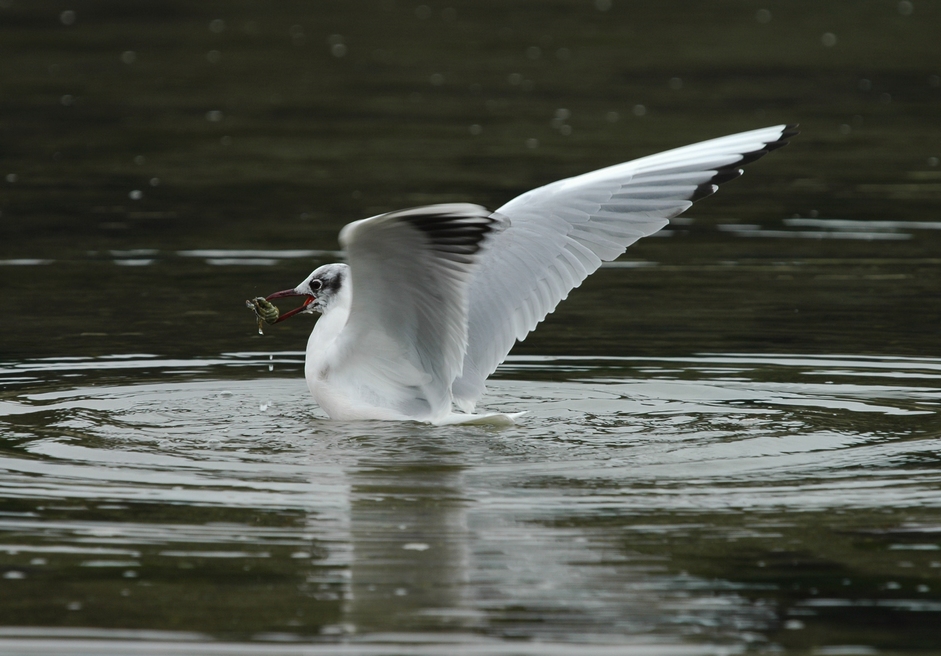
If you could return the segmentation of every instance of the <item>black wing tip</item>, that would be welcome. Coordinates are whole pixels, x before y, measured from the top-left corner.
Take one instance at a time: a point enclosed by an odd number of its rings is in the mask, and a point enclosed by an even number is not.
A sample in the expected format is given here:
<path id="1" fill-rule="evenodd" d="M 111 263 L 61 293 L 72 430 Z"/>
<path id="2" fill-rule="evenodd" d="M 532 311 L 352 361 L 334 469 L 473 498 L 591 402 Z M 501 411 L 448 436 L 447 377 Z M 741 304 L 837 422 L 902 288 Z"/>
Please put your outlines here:
<path id="1" fill-rule="evenodd" d="M 394 212 L 397 218 L 408 223 L 425 234 L 436 249 L 443 252 L 472 254 L 478 251 L 482 242 L 498 220 L 487 210 L 481 206 L 463 203 L 452 203 L 411 208 Z"/>
<path id="2" fill-rule="evenodd" d="M 719 185 L 739 177 L 744 173 L 741 167 L 757 160 L 772 151 L 781 148 L 789 143 L 789 139 L 799 134 L 798 123 L 785 125 L 778 138 L 765 144 L 762 148 L 742 154 L 740 160 L 731 165 L 719 168 L 714 176 L 707 182 L 699 185 L 689 199 L 694 202 L 700 199 L 715 193 Z"/>

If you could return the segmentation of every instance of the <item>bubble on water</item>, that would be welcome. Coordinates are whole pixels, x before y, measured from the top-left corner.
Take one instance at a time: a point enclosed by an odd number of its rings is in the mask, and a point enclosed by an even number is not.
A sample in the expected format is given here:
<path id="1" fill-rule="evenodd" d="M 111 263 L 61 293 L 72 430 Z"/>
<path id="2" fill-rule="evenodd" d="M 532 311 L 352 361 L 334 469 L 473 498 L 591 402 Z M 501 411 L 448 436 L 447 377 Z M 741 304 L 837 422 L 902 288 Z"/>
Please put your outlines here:
<path id="1" fill-rule="evenodd" d="M 635 116 L 640 117 L 644 116 L 647 112 L 646 107 L 642 104 L 638 104 L 634 106 L 632 111 Z"/>
<path id="2" fill-rule="evenodd" d="M 522 80 L 522 75 L 518 73 L 512 73 L 507 76 L 507 80 L 510 85 L 516 86 L 520 84 Z"/>
<path id="3" fill-rule="evenodd" d="M 407 550 L 420 551 L 418 552 L 425 551 L 431 548 L 429 544 L 423 543 L 407 543 L 402 546 L 402 549 Z"/>
<path id="4" fill-rule="evenodd" d="M 882 93 L 879 97 L 879 101 L 883 104 L 890 104 L 892 100 L 892 98 L 891 94 L 887 93 Z"/>
<path id="5" fill-rule="evenodd" d="M 482 126 L 478 124 L 472 124 L 469 128 L 470 134 L 476 136 L 482 134 Z"/>
<path id="6" fill-rule="evenodd" d="M 615 111 L 608 111 L 605 117 L 609 123 L 616 123 L 619 119 L 619 113 Z"/>
<path id="7" fill-rule="evenodd" d="M 72 25 L 76 22 L 77 18 L 76 12 L 72 10 L 66 10 L 61 12 L 59 17 L 62 24 L 68 26 Z"/>
<path id="8" fill-rule="evenodd" d="M 6 182 L 10 183 L 14 183 L 16 182 L 18 178 L 17 174 L 13 173 L 8 173 L 5 177 Z"/>
<path id="9" fill-rule="evenodd" d="M 80 601 L 69 602 L 66 606 L 67 610 L 72 611 L 77 611 L 82 609 L 83 605 Z"/>
<path id="10" fill-rule="evenodd" d="M 683 86 L 683 82 L 681 78 L 677 77 L 673 77 L 668 81 L 668 86 L 673 90 L 680 90 Z"/>
<path id="11" fill-rule="evenodd" d="M 146 160 L 144 156 L 142 155 L 136 155 L 133 160 L 136 165 L 140 166 L 144 164 Z"/>
<path id="12" fill-rule="evenodd" d="M 330 51 L 333 56 L 337 58 L 343 58 L 347 53 L 347 46 L 342 43 L 336 43 L 331 46 Z"/>
<path id="13" fill-rule="evenodd" d="M 209 30 L 214 33 L 222 33 L 226 27 L 226 22 L 222 19 L 213 19 L 209 24 Z"/>
<path id="14" fill-rule="evenodd" d="M 862 91 L 870 91 L 872 88 L 872 84 L 871 80 L 863 78 L 859 80 L 858 84 L 858 88 Z"/>
<path id="15" fill-rule="evenodd" d="M 772 18 L 771 12 L 767 9 L 759 9 L 756 13 L 755 18 L 759 23 L 766 24 L 770 22 Z"/>
<path id="16" fill-rule="evenodd" d="M 839 127 L 839 132 L 844 135 L 847 135 L 851 133 L 851 126 L 848 124 L 841 124 Z"/>
<path id="17" fill-rule="evenodd" d="M 933 156 L 928 158 L 927 162 L 928 166 L 933 167 L 937 167 L 939 164 L 939 158 Z"/>
<path id="18" fill-rule="evenodd" d="M 555 118 L 562 120 L 565 120 L 571 117 L 571 112 L 566 108 L 559 108 L 555 110 Z"/>
<path id="19" fill-rule="evenodd" d="M 160 182 L 160 178 L 154 177 L 149 180 L 149 184 L 151 187 L 155 187 L 159 186 Z"/>
<path id="20" fill-rule="evenodd" d="M 907 0 L 903 0 L 898 3 L 898 11 L 900 15 L 904 16 L 908 16 L 912 15 L 914 8 L 913 3 Z"/>
<path id="21" fill-rule="evenodd" d="M 60 103 L 64 106 L 68 107 L 74 105 L 74 97 L 69 94 L 64 94 L 60 99 Z"/>
<path id="22" fill-rule="evenodd" d="M 831 32 L 826 32 L 821 37 L 821 43 L 826 47 L 831 47 L 835 46 L 837 42 L 837 38 L 835 34 Z"/>
<path id="23" fill-rule="evenodd" d="M 144 193 L 140 190 L 132 190 L 129 194 L 129 198 L 132 200 L 138 200 L 142 199 Z"/>
<path id="24" fill-rule="evenodd" d="M 211 110 L 206 113 L 206 120 L 213 122 L 218 122 L 222 121 L 224 116 L 222 111 L 218 110 Z"/>
<path id="25" fill-rule="evenodd" d="M 561 135 L 566 136 L 567 136 L 571 135 L 572 131 L 572 127 L 568 124 L 560 126 L 559 130 Z"/>
<path id="26" fill-rule="evenodd" d="M 530 149 L 534 149 L 538 148 L 539 144 L 538 139 L 534 138 L 530 138 L 525 141 L 526 147 Z"/>
<path id="27" fill-rule="evenodd" d="M 120 56 L 120 60 L 125 64 L 129 65 L 135 62 L 137 58 L 136 51 L 128 50 L 123 52 Z"/>
<path id="28" fill-rule="evenodd" d="M 431 75 L 429 79 L 430 83 L 434 86 L 441 86 L 444 82 L 444 77 L 441 73 L 436 73 Z"/>

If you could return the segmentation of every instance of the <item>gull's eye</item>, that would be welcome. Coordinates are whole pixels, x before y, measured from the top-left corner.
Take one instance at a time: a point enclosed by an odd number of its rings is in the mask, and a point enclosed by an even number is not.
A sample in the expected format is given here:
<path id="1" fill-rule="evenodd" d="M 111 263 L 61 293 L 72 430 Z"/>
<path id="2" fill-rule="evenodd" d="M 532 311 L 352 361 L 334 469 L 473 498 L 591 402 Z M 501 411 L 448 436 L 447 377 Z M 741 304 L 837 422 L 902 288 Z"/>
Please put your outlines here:
<path id="1" fill-rule="evenodd" d="M 315 292 L 320 291 L 323 285 L 322 281 L 318 279 L 310 280 L 309 286 L 311 291 Z"/>

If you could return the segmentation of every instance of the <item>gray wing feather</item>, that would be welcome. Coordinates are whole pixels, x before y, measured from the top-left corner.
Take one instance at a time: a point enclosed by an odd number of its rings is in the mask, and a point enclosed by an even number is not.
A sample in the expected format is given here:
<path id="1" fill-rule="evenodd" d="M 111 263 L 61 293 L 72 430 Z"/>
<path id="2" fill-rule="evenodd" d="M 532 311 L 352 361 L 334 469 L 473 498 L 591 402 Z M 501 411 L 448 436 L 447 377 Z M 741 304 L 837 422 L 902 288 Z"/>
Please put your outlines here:
<path id="1" fill-rule="evenodd" d="M 485 381 L 507 355 L 515 342 L 523 340 L 550 312 L 605 261 L 615 260 L 634 242 L 663 228 L 670 220 L 690 207 L 694 201 L 713 193 L 721 183 L 741 175 L 739 167 L 787 143 L 786 139 L 795 134 L 794 126 L 781 125 L 715 139 L 645 157 L 546 185 L 515 198 L 493 213 L 509 220 L 510 226 L 488 240 L 469 288 L 468 341 L 462 372 L 451 387 L 454 400 L 463 410 L 471 411 L 484 390 Z"/>

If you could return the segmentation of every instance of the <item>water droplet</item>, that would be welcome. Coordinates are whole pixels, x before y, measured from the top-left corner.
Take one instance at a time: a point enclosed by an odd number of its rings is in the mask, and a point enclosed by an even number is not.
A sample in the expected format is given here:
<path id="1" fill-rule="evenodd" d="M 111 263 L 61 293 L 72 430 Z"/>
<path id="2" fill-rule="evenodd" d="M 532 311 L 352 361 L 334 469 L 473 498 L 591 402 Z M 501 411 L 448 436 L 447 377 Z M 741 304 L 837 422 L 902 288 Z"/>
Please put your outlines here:
<path id="1" fill-rule="evenodd" d="M 928 158 L 927 162 L 928 166 L 935 167 L 939 166 L 939 158 L 933 156 Z"/>
<path id="2" fill-rule="evenodd" d="M 872 88 L 872 84 L 871 80 L 863 78 L 859 80 L 858 84 L 858 88 L 862 91 L 870 91 Z"/>
<path id="3" fill-rule="evenodd" d="M 764 24 L 768 24 L 771 20 L 772 16 L 770 11 L 766 9 L 759 9 L 756 13 L 755 17 L 758 22 Z"/>
<path id="4" fill-rule="evenodd" d="M 541 48 L 535 46 L 531 46 L 526 49 L 526 57 L 531 60 L 537 60 L 541 57 L 542 53 Z"/>
<path id="5" fill-rule="evenodd" d="M 342 43 L 337 43 L 332 45 L 330 49 L 332 55 L 337 58 L 343 58 L 347 53 L 347 46 Z"/>
<path id="6" fill-rule="evenodd" d="M 556 52 L 556 57 L 561 61 L 567 61 L 571 59 L 571 53 L 570 49 L 562 47 L 564 48 L 559 48 Z"/>
<path id="7" fill-rule="evenodd" d="M 72 611 L 77 611 L 82 609 L 83 605 L 80 601 L 69 602 L 66 606 L 67 610 Z"/>
<path id="8" fill-rule="evenodd" d="M 784 624 L 784 628 L 790 630 L 800 630 L 806 628 L 803 622 L 799 620 L 791 620 L 787 620 Z"/>
<path id="9" fill-rule="evenodd" d="M 219 110 L 211 110 L 206 113 L 206 119 L 211 122 L 220 122 L 223 118 L 223 112 Z"/>
<path id="10" fill-rule="evenodd" d="M 835 34 L 830 32 L 826 32 L 821 37 L 821 43 L 826 47 L 831 47 L 835 46 L 837 42 L 837 38 Z"/>
<path id="11" fill-rule="evenodd" d="M 225 146 L 229 146 L 232 144 L 232 140 L 231 136 L 226 135 L 222 137 L 221 136 L 220 141 L 221 145 Z"/>
<path id="12" fill-rule="evenodd" d="M 74 105 L 74 97 L 68 94 L 64 94 L 60 99 L 60 103 L 64 106 L 68 107 Z"/>
<path id="13" fill-rule="evenodd" d="M 221 59 L 221 52 L 217 50 L 212 50 L 207 53 L 206 58 L 209 63 L 213 64 L 217 64 Z"/>
<path id="14" fill-rule="evenodd" d="M 566 136 L 567 136 L 571 135 L 572 131 L 572 127 L 568 124 L 560 126 L 559 130 L 561 135 Z"/>
<path id="15" fill-rule="evenodd" d="M 160 182 L 160 178 L 154 177 L 149 180 L 149 184 L 151 187 L 155 187 L 159 186 Z"/>
<path id="16" fill-rule="evenodd" d="M 431 17 L 432 13 L 431 8 L 427 5 L 419 5 L 415 10 L 415 16 L 421 20 L 426 20 Z"/>
<path id="17" fill-rule="evenodd" d="M 16 182 L 18 178 L 17 174 L 13 173 L 12 173 L 5 175 L 6 182 L 10 183 L 14 183 Z"/>
<path id="18" fill-rule="evenodd" d="M 839 127 L 839 132 L 844 135 L 847 135 L 851 133 L 851 126 L 848 124 L 841 124 Z"/>
<path id="19" fill-rule="evenodd" d="M 224 19 L 213 19 L 209 24 L 209 30 L 214 33 L 222 33 L 225 29 L 226 25 Z"/>
<path id="20" fill-rule="evenodd" d="M 515 86 L 520 84 L 522 80 L 522 75 L 518 73 L 510 73 L 507 78 L 509 84 Z"/>
<path id="21" fill-rule="evenodd" d="M 25 579 L 27 575 L 23 572 L 14 570 L 9 570 L 2 575 L 4 579 L 12 580 L 16 580 Z"/>
<path id="22" fill-rule="evenodd" d="M 129 194 L 129 198 L 132 200 L 138 200 L 142 199 L 143 195 L 143 194 L 141 190 L 132 190 Z"/>
<path id="23" fill-rule="evenodd" d="M 614 111 L 609 111 L 606 115 L 606 120 L 610 123 L 614 123 L 619 120 L 619 116 L 618 112 Z"/>
<path id="24" fill-rule="evenodd" d="M 66 10 L 60 13 L 60 22 L 64 25 L 69 26 L 75 23 L 77 19 L 76 11 L 71 10 Z"/>
<path id="25" fill-rule="evenodd" d="M 565 108 L 558 108 L 555 112 L 555 118 L 559 119 L 563 121 L 571 117 L 571 111 Z"/>
<path id="26" fill-rule="evenodd" d="M 671 90 L 680 90 L 683 86 L 683 82 L 681 78 L 677 77 L 674 77 L 669 80 L 668 84 Z"/>
<path id="27" fill-rule="evenodd" d="M 136 155 L 133 160 L 136 165 L 140 166 L 144 164 L 146 160 L 144 156 L 142 155 Z"/>
<path id="28" fill-rule="evenodd" d="M 45 558 L 37 557 L 39 558 L 35 558 L 31 559 L 30 564 L 34 566 L 42 566 L 47 564 L 48 562 L 46 558 Z"/>
<path id="29" fill-rule="evenodd" d="M 476 136 L 482 134 L 482 126 L 478 124 L 472 124 L 469 128 L 470 134 Z"/>
<path id="30" fill-rule="evenodd" d="M 439 73 L 435 73 L 430 76 L 430 83 L 434 86 L 441 86 L 444 82 L 444 76 Z"/>
<path id="31" fill-rule="evenodd" d="M 887 93 L 882 93 L 881 95 L 880 93 L 879 101 L 884 104 L 890 104 L 892 100 L 891 94 Z"/>
<path id="32" fill-rule="evenodd" d="M 525 143 L 526 147 L 530 149 L 534 149 L 538 148 L 539 144 L 538 139 L 534 138 L 528 138 Z"/>
<path id="33" fill-rule="evenodd" d="M 913 3 L 907 0 L 903 0 L 898 3 L 898 11 L 900 15 L 904 16 L 908 16 L 912 15 L 914 8 Z"/>
<path id="34" fill-rule="evenodd" d="M 611 9 L 612 5 L 612 0 L 595 0 L 595 5 L 596 9 L 600 11 L 605 12 Z"/>
<path id="35" fill-rule="evenodd" d="M 129 65 L 135 62 L 137 57 L 136 52 L 129 50 L 123 52 L 120 56 L 120 60 L 125 64 Z"/>
<path id="36" fill-rule="evenodd" d="M 456 15 L 457 13 L 455 9 L 450 7 L 442 10 L 441 14 L 442 18 L 445 22 L 454 22 L 457 16 Z"/>
<path id="37" fill-rule="evenodd" d="M 636 104 L 632 111 L 634 115 L 639 117 L 643 116 L 648 112 L 645 106 L 641 104 Z"/>

